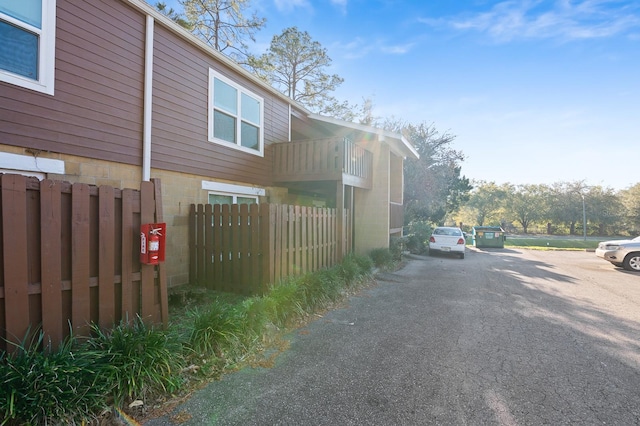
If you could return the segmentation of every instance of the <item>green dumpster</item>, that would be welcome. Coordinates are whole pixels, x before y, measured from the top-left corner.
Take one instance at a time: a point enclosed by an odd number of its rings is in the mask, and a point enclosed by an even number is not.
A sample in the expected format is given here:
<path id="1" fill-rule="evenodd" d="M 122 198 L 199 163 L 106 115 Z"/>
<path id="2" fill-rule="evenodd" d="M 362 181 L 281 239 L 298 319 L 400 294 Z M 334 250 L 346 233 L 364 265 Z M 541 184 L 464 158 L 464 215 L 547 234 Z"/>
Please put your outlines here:
<path id="1" fill-rule="evenodd" d="M 472 237 L 473 245 L 478 248 L 485 247 L 489 247 L 504 248 L 504 242 L 506 239 L 505 231 L 499 226 L 474 226 L 472 229 Z"/>

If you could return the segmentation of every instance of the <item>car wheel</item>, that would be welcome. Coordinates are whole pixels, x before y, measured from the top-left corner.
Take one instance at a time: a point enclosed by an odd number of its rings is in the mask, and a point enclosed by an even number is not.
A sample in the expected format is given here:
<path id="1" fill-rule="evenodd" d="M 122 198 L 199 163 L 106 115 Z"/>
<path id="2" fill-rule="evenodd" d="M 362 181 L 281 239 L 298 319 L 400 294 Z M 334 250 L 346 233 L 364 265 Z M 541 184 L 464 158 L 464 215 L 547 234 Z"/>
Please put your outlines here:
<path id="1" fill-rule="evenodd" d="M 623 262 L 623 266 L 625 270 L 636 272 L 640 272 L 640 252 L 634 252 L 626 256 Z"/>
<path id="2" fill-rule="evenodd" d="M 463 253 L 459 254 L 459 258 L 462 259 L 466 258 L 465 257 L 465 255 L 466 254 Z"/>

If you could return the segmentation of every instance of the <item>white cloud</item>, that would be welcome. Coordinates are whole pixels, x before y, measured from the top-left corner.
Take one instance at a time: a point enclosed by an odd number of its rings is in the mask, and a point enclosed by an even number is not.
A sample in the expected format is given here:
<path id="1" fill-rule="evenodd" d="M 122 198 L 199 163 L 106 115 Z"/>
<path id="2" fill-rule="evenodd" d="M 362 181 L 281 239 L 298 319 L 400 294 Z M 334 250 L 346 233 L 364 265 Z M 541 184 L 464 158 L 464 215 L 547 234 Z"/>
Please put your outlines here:
<path id="1" fill-rule="evenodd" d="M 274 0 L 274 4 L 279 11 L 287 13 L 292 11 L 298 8 L 305 8 L 312 9 L 311 3 L 307 0 Z"/>
<path id="2" fill-rule="evenodd" d="M 331 4 L 335 6 L 344 14 L 348 13 L 347 12 L 348 0 L 331 0 Z"/>
<path id="3" fill-rule="evenodd" d="M 408 43 L 403 45 L 399 45 L 381 46 L 380 50 L 384 53 L 398 55 L 403 55 L 409 52 L 414 45 L 413 43 Z"/>
<path id="4" fill-rule="evenodd" d="M 624 4 L 619 1 L 603 0 L 586 0 L 580 1 L 558 0 L 552 1 L 529 0 L 525 1 L 505 1 L 494 5 L 490 10 L 473 15 L 448 19 L 421 19 L 420 22 L 433 26 L 441 26 L 445 25 L 458 30 L 471 30 L 487 34 L 499 41 L 509 41 L 515 39 L 535 39 L 556 38 L 567 40 L 602 38 L 629 32 L 629 36 L 636 34 L 640 28 L 640 7 L 633 3 Z"/>

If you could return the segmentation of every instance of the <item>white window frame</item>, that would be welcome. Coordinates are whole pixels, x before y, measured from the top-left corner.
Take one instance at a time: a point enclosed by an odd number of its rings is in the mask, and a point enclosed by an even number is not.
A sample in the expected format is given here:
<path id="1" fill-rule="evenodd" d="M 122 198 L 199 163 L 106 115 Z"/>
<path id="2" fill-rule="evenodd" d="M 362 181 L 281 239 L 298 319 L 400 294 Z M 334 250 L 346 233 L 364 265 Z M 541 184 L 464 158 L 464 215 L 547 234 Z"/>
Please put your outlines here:
<path id="1" fill-rule="evenodd" d="M 24 22 L 4 14 L 0 12 L 0 20 L 7 22 L 27 31 L 38 35 L 39 42 L 38 61 L 38 80 L 32 79 L 0 69 L 0 81 L 5 82 L 50 95 L 54 95 L 55 72 L 55 48 L 56 0 L 42 0 L 42 28 L 36 28 Z"/>
<path id="2" fill-rule="evenodd" d="M 65 162 L 62 160 L 53 159 L 9 153 L 0 152 L 0 173 L 8 173 L 19 174 L 27 176 L 34 176 L 41 180 L 45 179 L 47 173 L 52 173 L 61 175 L 65 175 Z"/>
<path id="3" fill-rule="evenodd" d="M 216 143 L 262 157 L 264 156 L 264 99 L 210 68 L 209 70 L 208 129 L 208 141 Z M 237 100 L 238 110 L 236 118 L 236 128 L 237 142 L 233 143 L 220 139 L 214 137 L 214 79 L 217 79 L 231 86 L 237 90 Z M 259 102 L 260 116 L 260 122 L 258 126 L 259 137 L 258 138 L 259 149 L 258 150 L 245 147 L 241 145 L 241 122 L 242 124 L 241 110 L 242 106 L 241 101 L 242 94 L 250 97 Z M 249 123 L 255 126 L 256 123 Z"/>
<path id="4" fill-rule="evenodd" d="M 208 191 L 207 200 L 208 203 L 208 195 L 211 194 L 227 196 L 231 196 L 234 204 L 237 203 L 237 197 L 250 198 L 255 199 L 257 204 L 259 204 L 259 196 L 265 196 L 266 192 L 263 188 L 232 184 L 208 181 L 202 181 L 202 189 L 207 190 Z"/>

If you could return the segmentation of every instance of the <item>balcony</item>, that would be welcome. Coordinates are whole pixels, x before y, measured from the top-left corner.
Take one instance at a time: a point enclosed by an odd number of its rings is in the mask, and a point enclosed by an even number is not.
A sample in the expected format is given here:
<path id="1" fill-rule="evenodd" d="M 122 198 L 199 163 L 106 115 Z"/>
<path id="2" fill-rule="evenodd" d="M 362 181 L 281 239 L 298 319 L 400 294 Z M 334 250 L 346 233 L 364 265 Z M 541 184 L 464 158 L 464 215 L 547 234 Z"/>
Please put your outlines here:
<path id="1" fill-rule="evenodd" d="M 273 176 L 274 182 L 340 181 L 346 185 L 360 188 L 371 189 L 372 185 L 372 174 L 373 154 L 347 139 L 333 139 L 324 139 L 283 143 L 274 144 L 274 171 Z"/>

